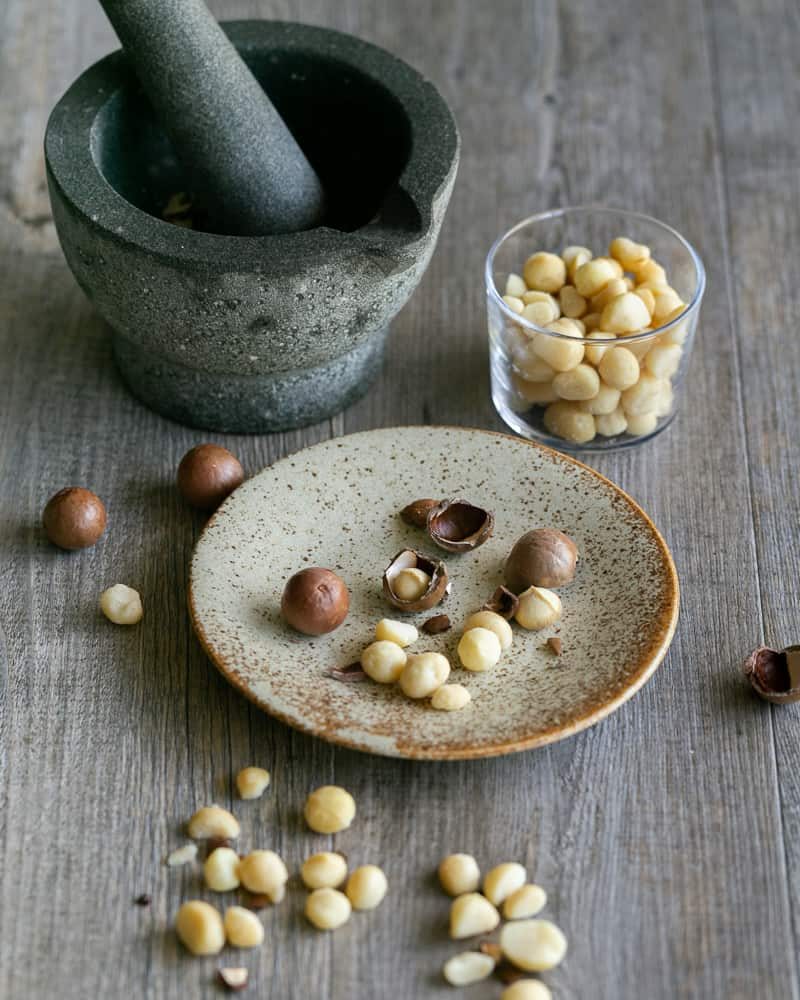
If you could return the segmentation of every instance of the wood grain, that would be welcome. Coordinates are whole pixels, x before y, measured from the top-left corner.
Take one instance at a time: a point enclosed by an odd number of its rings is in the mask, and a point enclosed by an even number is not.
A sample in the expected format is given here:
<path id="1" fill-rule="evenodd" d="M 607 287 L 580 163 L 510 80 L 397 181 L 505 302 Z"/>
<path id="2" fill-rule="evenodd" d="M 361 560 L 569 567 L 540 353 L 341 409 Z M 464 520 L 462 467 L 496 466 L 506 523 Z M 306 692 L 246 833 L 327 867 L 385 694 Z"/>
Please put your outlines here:
<path id="1" fill-rule="evenodd" d="M 261 803 L 237 806 L 245 844 L 275 847 L 295 870 L 305 854 L 332 841 L 305 832 L 298 813 L 307 791 L 329 780 L 345 784 L 359 801 L 359 821 L 335 842 L 355 862 L 380 862 L 390 875 L 392 902 L 332 936 L 313 932 L 302 918 L 302 892 L 294 885 L 286 903 L 266 915 L 267 944 L 243 959 L 254 975 L 247 995 L 334 1000 L 391 996 L 403 1000 L 453 996 L 438 971 L 454 948 L 445 937 L 447 903 L 430 876 L 445 851 L 472 850 L 484 865 L 518 857 L 551 895 L 548 910 L 570 937 L 570 956 L 548 980 L 558 998 L 797 998 L 800 790 L 795 774 L 797 707 L 773 710 L 752 699 L 737 674 L 738 663 L 763 634 L 774 643 L 795 641 L 798 513 L 797 372 L 797 135 L 798 13 L 785 0 L 618 2 L 365 0 L 213 3 L 217 15 L 294 17 L 351 31 L 399 53 L 436 81 L 453 105 L 464 137 L 461 170 L 437 252 L 418 292 L 397 320 L 384 376 L 365 399 L 327 424 L 281 436 L 222 438 L 252 471 L 312 441 L 366 427 L 435 422 L 500 428 L 489 403 L 481 272 L 487 246 L 508 223 L 547 206 L 596 200 L 651 212 L 684 232 L 705 258 L 710 279 L 686 401 L 670 432 L 639 449 L 592 462 L 643 503 L 672 545 L 683 586 L 682 620 L 669 659 L 640 695 L 604 724 L 556 747 L 499 760 L 438 766 L 369 758 L 302 737 L 261 715 L 218 678 L 190 633 L 184 597 L 188 559 L 202 519 L 186 510 L 172 486 L 178 458 L 204 435 L 157 418 L 130 399 L 113 367 L 105 329 L 75 285 L 57 247 L 43 184 L 41 137 L 49 109 L 77 72 L 114 46 L 111 32 L 94 0 L 8 0 L 0 6 L 0 906 L 0 997 L 214 997 L 213 960 L 187 959 L 168 928 L 181 899 L 202 891 L 195 873 L 165 870 L 162 857 L 182 841 L 181 824 L 201 803 L 232 804 L 230 780 L 240 766 L 257 762 L 273 770 L 273 789 Z M 38 530 L 38 514 L 50 493 L 73 481 L 96 489 L 108 504 L 111 530 L 96 548 L 73 556 L 53 551 Z M 98 591 L 121 580 L 143 591 L 147 617 L 137 630 L 112 629 L 95 610 Z M 141 891 L 154 897 L 149 909 L 131 905 Z"/>

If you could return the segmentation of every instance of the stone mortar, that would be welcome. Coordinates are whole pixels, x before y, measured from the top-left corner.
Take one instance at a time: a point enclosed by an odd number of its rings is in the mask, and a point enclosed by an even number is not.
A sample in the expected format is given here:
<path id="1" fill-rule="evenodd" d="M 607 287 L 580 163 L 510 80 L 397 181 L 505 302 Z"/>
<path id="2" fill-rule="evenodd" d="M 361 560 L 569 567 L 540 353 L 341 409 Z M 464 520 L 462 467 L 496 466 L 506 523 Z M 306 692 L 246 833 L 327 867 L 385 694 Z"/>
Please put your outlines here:
<path id="1" fill-rule="evenodd" d="M 408 65 L 381 49 L 343 33 L 294 23 L 245 21 L 224 24 L 225 31 L 272 99 L 323 182 L 328 200 L 327 225 L 309 231 L 260 237 L 229 236 L 175 226 L 160 217 L 170 196 L 187 188 L 178 162 L 121 51 L 111 54 L 81 74 L 53 110 L 44 142 L 54 222 L 67 260 L 80 286 L 113 329 L 113 352 L 126 383 L 137 397 L 161 414 L 191 425 L 219 431 L 252 432 L 284 430 L 327 418 L 363 394 L 380 368 L 388 326 L 415 288 L 431 257 L 455 178 L 460 142 L 453 116 L 436 88 Z"/>

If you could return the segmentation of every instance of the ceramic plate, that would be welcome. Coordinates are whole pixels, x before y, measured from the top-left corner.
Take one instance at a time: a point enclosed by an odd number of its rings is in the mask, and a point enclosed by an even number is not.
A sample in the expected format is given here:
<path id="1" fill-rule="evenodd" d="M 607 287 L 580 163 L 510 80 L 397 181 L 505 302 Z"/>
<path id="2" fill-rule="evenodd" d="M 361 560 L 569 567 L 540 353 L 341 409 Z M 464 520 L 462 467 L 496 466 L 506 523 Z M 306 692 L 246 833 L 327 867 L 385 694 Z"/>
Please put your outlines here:
<path id="1" fill-rule="evenodd" d="M 607 716 L 640 688 L 664 658 L 678 617 L 678 582 L 668 547 L 644 512 L 616 486 L 577 461 L 536 444 L 500 434 L 462 428 L 410 427 L 377 430 L 331 440 L 279 461 L 242 485 L 210 520 L 197 545 L 191 567 L 190 604 L 194 627 L 210 657 L 227 678 L 261 708 L 292 726 L 335 743 L 378 754 L 423 759 L 476 758 L 536 747 L 570 736 Z M 398 689 L 371 682 L 347 683 L 332 678 L 329 671 L 357 660 L 381 617 L 404 617 L 418 625 L 435 612 L 401 616 L 381 596 L 381 576 L 391 557 L 406 545 L 445 558 L 453 589 L 437 611 L 448 613 L 455 626 L 449 633 L 421 638 L 410 651 L 434 650 L 446 653 L 454 667 L 450 680 L 468 686 L 473 700 L 466 709 L 448 714 L 405 698 Z M 582 556 L 574 582 L 560 590 L 565 612 L 558 626 L 564 653 L 557 658 L 544 642 L 556 629 L 529 633 L 516 626 L 513 646 L 492 671 L 476 675 L 457 667 L 458 624 L 490 596 L 501 580 L 503 560 L 520 533 L 539 526 L 560 528 L 574 539 Z M 307 639 L 283 624 L 278 607 L 285 579 L 301 568 L 317 565 L 335 569 L 351 589 L 351 609 L 345 624 L 327 636 Z M 495 535 L 472 553 L 456 555 L 436 550 L 423 533 L 402 523 L 397 511 L 415 498 L 462 497 L 496 512 Z"/>

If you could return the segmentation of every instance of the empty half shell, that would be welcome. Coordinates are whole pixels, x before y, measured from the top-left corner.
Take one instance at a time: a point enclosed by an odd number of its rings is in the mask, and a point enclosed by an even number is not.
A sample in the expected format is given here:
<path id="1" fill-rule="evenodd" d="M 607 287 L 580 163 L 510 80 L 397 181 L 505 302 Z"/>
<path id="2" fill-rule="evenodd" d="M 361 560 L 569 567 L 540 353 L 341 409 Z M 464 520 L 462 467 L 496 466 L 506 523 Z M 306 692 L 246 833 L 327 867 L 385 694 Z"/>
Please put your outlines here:
<path id="1" fill-rule="evenodd" d="M 458 553 L 472 550 L 480 546 L 491 537 L 494 526 L 494 516 L 492 512 L 460 499 L 443 500 L 429 511 L 427 521 L 427 530 L 434 543 L 445 550 Z"/>

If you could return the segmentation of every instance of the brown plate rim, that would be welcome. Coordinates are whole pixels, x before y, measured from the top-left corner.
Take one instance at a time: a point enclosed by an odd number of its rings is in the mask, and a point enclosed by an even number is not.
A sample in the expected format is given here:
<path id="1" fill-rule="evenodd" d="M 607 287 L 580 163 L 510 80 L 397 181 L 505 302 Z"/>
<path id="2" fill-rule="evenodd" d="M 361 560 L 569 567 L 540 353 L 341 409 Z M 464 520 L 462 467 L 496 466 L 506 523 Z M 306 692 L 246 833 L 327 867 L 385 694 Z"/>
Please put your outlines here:
<path id="1" fill-rule="evenodd" d="M 397 753 L 383 754 L 354 740 L 337 736 L 335 732 L 323 731 L 288 716 L 258 698 L 240 679 L 235 669 L 226 664 L 223 658 L 215 654 L 197 615 L 192 585 L 196 552 L 206 532 L 227 505 L 230 498 L 209 518 L 195 543 L 191 561 L 188 588 L 188 604 L 192 626 L 207 656 L 229 683 L 265 713 L 296 730 L 338 746 L 369 754 L 415 760 L 471 760 L 495 757 L 542 747 L 571 737 L 608 717 L 638 692 L 661 664 L 673 640 L 679 616 L 680 590 L 677 572 L 669 547 L 650 517 L 638 503 L 617 484 L 579 459 L 537 442 L 502 432 L 456 425 L 407 425 L 381 427 L 330 438 L 290 453 L 258 471 L 258 475 L 282 461 L 333 441 L 377 432 L 427 429 L 469 432 L 503 438 L 532 447 L 546 453 L 557 461 L 566 462 L 586 471 L 615 492 L 644 523 L 659 547 L 668 585 L 667 604 L 659 623 L 664 631 L 656 647 L 645 654 L 630 681 L 620 693 L 567 725 L 557 726 L 529 738 L 514 739 L 489 745 L 442 748 L 416 746 L 412 743 L 398 744 Z"/>

